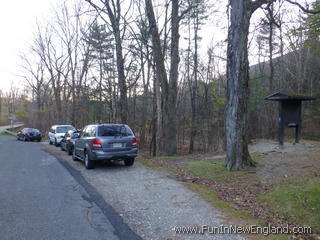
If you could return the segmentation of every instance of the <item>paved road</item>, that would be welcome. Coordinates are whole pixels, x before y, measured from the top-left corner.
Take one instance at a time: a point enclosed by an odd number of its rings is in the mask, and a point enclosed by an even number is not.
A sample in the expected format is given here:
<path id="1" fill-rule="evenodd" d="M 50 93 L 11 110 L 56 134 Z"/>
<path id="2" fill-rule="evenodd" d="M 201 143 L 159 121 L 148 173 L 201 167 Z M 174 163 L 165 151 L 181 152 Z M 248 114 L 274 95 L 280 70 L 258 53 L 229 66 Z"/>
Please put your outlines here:
<path id="1" fill-rule="evenodd" d="M 41 144 L 29 142 L 23 142 L 17 141 L 12 137 L 0 136 L 0 223 L 0 236 L 1 240 L 18 240 L 22 239 L 43 240 L 61 240 L 66 239 L 70 240 L 77 239 L 91 240 L 100 239 L 114 240 L 123 239 L 138 239 L 126 226 L 122 226 L 123 232 L 119 234 L 119 226 L 115 226 L 101 206 L 98 207 L 90 194 L 85 189 L 75 178 L 71 176 L 69 171 L 63 166 L 51 155 L 41 150 Z M 114 212 L 110 218 L 115 219 Z M 120 222 L 118 225 L 125 224 Z"/>

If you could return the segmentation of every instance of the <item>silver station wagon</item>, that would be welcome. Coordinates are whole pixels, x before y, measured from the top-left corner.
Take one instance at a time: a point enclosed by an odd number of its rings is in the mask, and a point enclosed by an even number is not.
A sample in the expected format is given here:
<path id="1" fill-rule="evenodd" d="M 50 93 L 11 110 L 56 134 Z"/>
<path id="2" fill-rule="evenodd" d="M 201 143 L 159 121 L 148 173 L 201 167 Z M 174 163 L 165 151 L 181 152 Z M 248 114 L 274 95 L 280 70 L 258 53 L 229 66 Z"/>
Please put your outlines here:
<path id="1" fill-rule="evenodd" d="M 79 138 L 75 142 L 73 154 L 73 160 L 80 160 L 84 161 L 85 167 L 88 169 L 93 169 L 95 161 L 99 161 L 114 160 L 124 161 L 126 166 L 132 166 L 137 155 L 138 151 L 136 138 L 133 132 L 130 127 L 124 124 L 96 124 L 85 126 Z"/>

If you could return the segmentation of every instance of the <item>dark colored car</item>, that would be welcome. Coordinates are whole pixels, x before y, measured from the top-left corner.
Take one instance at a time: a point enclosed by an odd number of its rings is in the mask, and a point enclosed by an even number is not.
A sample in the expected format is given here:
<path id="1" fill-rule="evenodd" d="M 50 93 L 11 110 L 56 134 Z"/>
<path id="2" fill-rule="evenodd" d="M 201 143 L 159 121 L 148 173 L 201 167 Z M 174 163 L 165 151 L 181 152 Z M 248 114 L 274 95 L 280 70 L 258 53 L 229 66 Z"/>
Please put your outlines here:
<path id="1" fill-rule="evenodd" d="M 70 130 L 66 132 L 62 139 L 60 143 L 60 146 L 62 151 L 66 151 L 69 155 L 72 155 L 74 147 L 75 140 L 80 137 L 80 131 Z"/>
<path id="2" fill-rule="evenodd" d="M 36 141 L 40 142 L 42 138 L 41 132 L 37 129 L 31 128 L 23 128 L 22 130 L 17 133 L 17 140 L 28 141 L 32 141 L 36 140 Z"/>
<path id="3" fill-rule="evenodd" d="M 124 124 L 97 124 L 95 125 L 89 125 L 84 128 L 79 139 L 76 139 L 73 154 L 73 160 L 80 160 L 84 161 L 86 169 L 90 169 L 94 167 L 94 161 L 117 160 L 123 160 L 126 166 L 132 166 L 137 155 L 138 151 L 136 138 L 130 127 Z"/>

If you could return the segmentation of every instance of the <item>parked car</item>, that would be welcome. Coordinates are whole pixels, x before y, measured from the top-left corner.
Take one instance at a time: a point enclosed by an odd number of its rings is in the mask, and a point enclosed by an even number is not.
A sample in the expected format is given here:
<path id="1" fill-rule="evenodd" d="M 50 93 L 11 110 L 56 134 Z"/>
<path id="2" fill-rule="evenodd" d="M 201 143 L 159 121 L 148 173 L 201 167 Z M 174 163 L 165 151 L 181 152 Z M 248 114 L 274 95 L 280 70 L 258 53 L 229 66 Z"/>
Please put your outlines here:
<path id="1" fill-rule="evenodd" d="M 97 124 L 93 125 L 89 125 L 84 128 L 79 139 L 76 139 L 73 154 L 73 160 L 80 160 L 84 161 L 85 167 L 88 169 L 94 168 L 94 161 L 117 160 L 123 160 L 126 166 L 132 166 L 137 155 L 138 151 L 136 138 L 130 127 L 124 124 Z"/>
<path id="2" fill-rule="evenodd" d="M 33 128 L 23 128 L 22 130 L 17 133 L 17 140 L 28 141 L 32 141 L 36 140 L 36 141 L 40 142 L 42 138 L 41 132 L 37 129 Z"/>
<path id="3" fill-rule="evenodd" d="M 59 146 L 62 139 L 65 134 L 68 130 L 77 130 L 71 125 L 53 125 L 50 130 L 48 134 L 49 142 L 49 144 L 54 144 L 55 146 Z"/>
<path id="4" fill-rule="evenodd" d="M 80 137 L 80 131 L 74 130 L 70 130 L 66 132 L 60 143 L 60 146 L 62 151 L 66 151 L 69 155 L 72 155 L 73 151 L 74 145 L 75 140 Z"/>

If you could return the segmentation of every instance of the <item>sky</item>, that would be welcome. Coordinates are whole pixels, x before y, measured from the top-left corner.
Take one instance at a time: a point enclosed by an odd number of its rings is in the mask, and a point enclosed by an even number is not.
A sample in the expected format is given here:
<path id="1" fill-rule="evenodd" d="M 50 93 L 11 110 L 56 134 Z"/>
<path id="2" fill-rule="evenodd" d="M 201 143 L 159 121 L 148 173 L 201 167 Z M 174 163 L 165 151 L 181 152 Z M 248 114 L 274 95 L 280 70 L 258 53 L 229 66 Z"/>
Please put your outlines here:
<path id="1" fill-rule="evenodd" d="M 18 75 L 22 72 L 21 61 L 20 55 L 24 52 L 28 52 L 32 43 L 33 37 L 36 31 L 36 22 L 43 23 L 47 22 L 50 15 L 50 11 L 56 6 L 63 2 L 62 0 L 35 0 L 21 1 L 14 0 L 10 1 L 1 1 L 0 6 L 0 27 L 1 31 L 0 44 L 0 89 L 4 92 L 9 91 L 12 86 L 17 87 L 21 87 L 23 83 L 23 79 Z M 201 44 L 208 45 L 213 35 L 204 34 L 204 36 Z M 203 46 L 205 50 L 207 48 Z"/>
<path id="2" fill-rule="evenodd" d="M 27 51 L 31 43 L 33 35 L 36 29 L 36 21 L 43 21 L 54 5 L 62 1 L 58 0 L 33 0 L 23 1 L 14 0 L 10 1 L 1 1 L 0 6 L 0 27 L 1 31 L 0 44 L 0 89 L 7 92 L 11 86 L 11 81 L 15 86 L 19 86 L 21 83 L 20 78 L 16 75 L 19 75 L 20 53 Z"/>
<path id="3" fill-rule="evenodd" d="M 21 71 L 21 60 L 19 56 L 24 52 L 28 52 L 36 29 L 36 22 L 44 24 L 47 22 L 50 15 L 55 6 L 61 4 L 63 0 L 33 0 L 23 1 L 14 0 L 10 1 L 2 1 L 0 4 L 0 27 L 1 31 L 0 44 L 0 90 L 5 91 L 9 91 L 12 85 L 19 88 L 23 83 L 22 78 L 18 76 Z M 226 6 L 227 0 L 213 0 L 219 3 L 220 9 L 215 12 L 211 12 L 208 22 L 203 26 L 199 34 L 202 38 L 200 45 L 200 54 L 206 57 L 207 46 L 225 39 L 228 36 L 226 30 L 221 31 L 222 24 L 226 26 Z M 183 49 L 183 36 L 181 36 L 181 46 Z M 181 35 L 185 31 L 182 26 Z M 257 15 L 262 14 L 258 12 Z"/>

